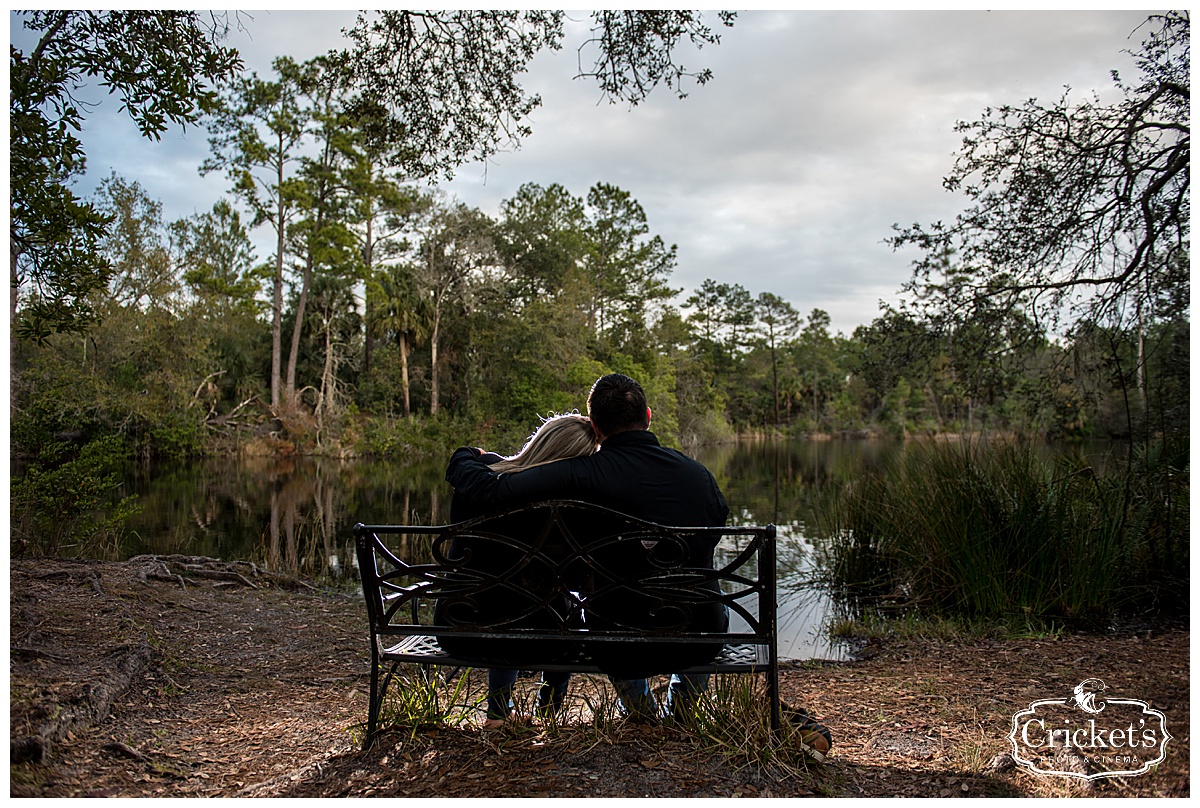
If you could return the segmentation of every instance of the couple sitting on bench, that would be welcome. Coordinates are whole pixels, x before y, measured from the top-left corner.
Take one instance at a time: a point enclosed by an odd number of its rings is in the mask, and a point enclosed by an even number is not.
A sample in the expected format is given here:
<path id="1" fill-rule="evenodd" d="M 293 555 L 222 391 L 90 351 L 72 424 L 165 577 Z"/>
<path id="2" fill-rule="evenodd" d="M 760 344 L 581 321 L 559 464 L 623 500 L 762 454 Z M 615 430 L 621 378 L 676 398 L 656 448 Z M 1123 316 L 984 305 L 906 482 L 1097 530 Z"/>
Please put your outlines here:
<path id="1" fill-rule="evenodd" d="M 596 380 L 587 399 L 589 418 L 574 413 L 546 420 L 517 455 L 509 459 L 474 448 L 459 448 L 450 459 L 446 478 L 455 489 L 450 516 L 455 522 L 538 501 L 554 499 L 575 499 L 609 508 L 649 522 L 680 527 L 723 527 L 730 510 L 711 473 L 701 464 L 679 452 L 661 446 L 649 427 L 651 415 L 642 387 L 627 375 L 611 374 Z M 729 613 L 715 600 L 692 609 L 671 610 L 674 614 L 652 614 L 647 597 L 629 589 L 587 594 L 586 611 L 577 593 L 559 592 L 552 603 L 528 603 L 531 619 L 598 628 L 642 627 L 671 619 L 680 630 L 726 632 Z M 646 677 L 705 663 L 715 656 L 720 647 L 702 644 L 594 642 L 590 652 L 599 668 L 609 675 L 626 715 L 656 719 L 661 712 Z M 514 718 L 511 696 L 518 670 L 499 666 L 511 659 L 513 665 L 551 664 L 574 652 L 571 642 L 552 640 L 504 641 L 481 638 L 445 638 L 446 651 L 463 657 L 484 659 L 489 666 L 488 728 Z M 708 674 L 673 674 L 664 708 L 671 715 L 682 715 L 707 687 Z M 538 709 L 553 713 L 561 707 L 570 673 L 547 671 L 538 696 Z M 455 558 L 473 552 L 472 566 L 507 569 L 503 546 L 471 547 L 468 540 L 448 549 Z M 687 538 L 688 566 L 713 570 L 713 538 Z M 456 608 L 477 612 L 490 607 L 476 598 L 469 601 L 440 600 L 435 613 L 440 624 L 454 623 Z M 638 559 L 614 556 L 606 560 L 613 566 L 644 563 Z M 512 536 L 520 534 L 522 513 L 513 514 Z M 536 598 L 536 587 L 517 587 L 527 597 Z M 523 575 L 536 575 L 536 569 L 525 568 Z M 611 552 L 629 554 L 628 546 Z M 495 596 L 513 595 L 500 589 Z"/>

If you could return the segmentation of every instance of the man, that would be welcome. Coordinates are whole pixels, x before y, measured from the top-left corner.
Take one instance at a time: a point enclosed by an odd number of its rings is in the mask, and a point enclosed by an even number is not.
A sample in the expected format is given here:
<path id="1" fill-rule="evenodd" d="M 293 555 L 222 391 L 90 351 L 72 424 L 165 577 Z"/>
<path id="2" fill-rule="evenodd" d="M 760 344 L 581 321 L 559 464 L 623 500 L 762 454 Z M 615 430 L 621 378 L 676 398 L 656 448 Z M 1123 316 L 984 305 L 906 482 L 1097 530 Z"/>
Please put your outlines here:
<path id="1" fill-rule="evenodd" d="M 672 526 L 724 526 L 730 509 L 713 476 L 703 465 L 681 453 L 661 446 L 649 427 L 651 415 L 643 389 L 635 380 L 618 373 L 598 378 L 588 395 L 588 412 L 601 447 L 595 455 L 560 461 L 512 475 L 496 475 L 479 459 L 480 449 L 461 448 L 452 455 L 446 478 L 473 508 L 487 510 L 547 499 L 576 499 L 607 507 L 644 520 Z M 646 675 L 698 664 L 711 658 L 716 649 L 665 644 L 653 650 L 642 644 L 634 651 L 625 646 L 597 650 L 598 664 L 609 674 L 625 709 L 635 714 L 657 715 L 658 707 L 647 686 Z M 707 687 L 707 675 L 673 675 L 666 708 L 677 716 Z M 724 609 L 715 603 L 710 610 L 692 615 L 691 628 L 719 632 L 727 629 L 728 617 Z M 713 568 L 713 540 L 696 538 L 688 544 L 690 566 Z M 636 620 L 637 596 L 628 597 L 623 604 L 606 603 L 589 612 L 589 622 L 611 614 L 614 607 L 624 605 L 629 619 Z"/>

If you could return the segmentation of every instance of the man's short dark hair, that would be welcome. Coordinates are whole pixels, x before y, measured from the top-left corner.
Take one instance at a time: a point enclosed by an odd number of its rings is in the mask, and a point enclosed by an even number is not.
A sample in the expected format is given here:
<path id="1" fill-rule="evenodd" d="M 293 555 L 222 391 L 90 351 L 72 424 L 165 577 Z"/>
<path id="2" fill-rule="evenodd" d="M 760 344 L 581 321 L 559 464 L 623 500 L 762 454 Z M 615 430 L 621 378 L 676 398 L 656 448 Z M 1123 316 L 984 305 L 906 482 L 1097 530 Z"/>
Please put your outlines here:
<path id="1" fill-rule="evenodd" d="M 589 416 L 599 432 L 606 436 L 633 430 L 644 430 L 648 427 L 647 414 L 647 403 L 644 390 L 638 382 L 623 374 L 613 373 L 602 377 L 595 382 L 589 394 L 587 404 Z"/>

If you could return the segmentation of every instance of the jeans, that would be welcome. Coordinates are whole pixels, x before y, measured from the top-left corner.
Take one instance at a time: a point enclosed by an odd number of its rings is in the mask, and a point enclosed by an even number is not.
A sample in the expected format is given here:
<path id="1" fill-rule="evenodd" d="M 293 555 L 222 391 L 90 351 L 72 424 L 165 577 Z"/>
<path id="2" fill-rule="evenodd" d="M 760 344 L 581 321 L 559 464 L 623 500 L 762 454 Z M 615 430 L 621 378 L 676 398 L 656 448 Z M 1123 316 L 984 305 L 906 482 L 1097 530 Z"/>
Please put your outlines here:
<path id="1" fill-rule="evenodd" d="M 673 718 L 680 718 L 688 713 L 700 695 L 707 690 L 709 674 L 672 674 L 669 687 L 665 712 Z M 610 677 L 625 714 L 646 717 L 656 717 L 660 715 L 658 703 L 650 689 L 648 679 L 616 679 Z"/>
<path id="2" fill-rule="evenodd" d="M 519 673 L 517 669 L 494 669 L 489 669 L 488 682 L 487 716 L 490 720 L 507 718 L 513 709 L 512 692 Z M 538 696 L 538 708 L 550 707 L 554 713 L 561 708 L 567 689 L 570 676 L 570 672 L 544 672 L 542 679 L 542 683 Z"/>

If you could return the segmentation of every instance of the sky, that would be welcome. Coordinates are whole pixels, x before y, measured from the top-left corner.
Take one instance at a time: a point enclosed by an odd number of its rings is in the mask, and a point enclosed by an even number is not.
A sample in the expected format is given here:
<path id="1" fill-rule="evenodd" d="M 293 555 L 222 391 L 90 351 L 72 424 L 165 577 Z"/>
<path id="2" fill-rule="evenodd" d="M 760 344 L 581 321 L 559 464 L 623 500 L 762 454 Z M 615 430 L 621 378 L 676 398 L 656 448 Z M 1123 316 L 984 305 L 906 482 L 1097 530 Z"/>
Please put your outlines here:
<path id="1" fill-rule="evenodd" d="M 544 101 L 531 117 L 533 133 L 516 149 L 461 168 L 444 190 L 493 217 L 523 183 L 560 184 L 579 198 L 600 181 L 626 189 L 644 208 L 651 233 L 678 247 L 678 263 L 669 280 L 684 298 L 707 280 L 740 284 L 754 295 L 773 291 L 805 315 L 819 307 L 830 314 L 833 330 L 848 334 L 879 316 L 881 301 L 894 303 L 917 254 L 893 251 L 885 242 L 894 225 L 951 220 L 965 201 L 941 188 L 961 142 L 954 123 L 978 119 L 987 107 L 1059 98 L 1068 86 L 1073 98 L 1115 99 L 1110 70 L 1134 78 L 1133 60 L 1121 51 L 1138 48 L 1143 34 L 1135 31 L 1152 10 L 1130 11 L 741 11 L 732 29 L 718 26 L 721 44 L 679 52 L 685 66 L 712 69 L 714 78 L 682 100 L 663 87 L 637 107 L 608 103 L 588 79 L 576 79 L 577 48 L 586 36 L 587 12 L 573 12 L 563 50 L 539 53 L 522 83 Z M 78 189 L 89 194 L 112 171 L 140 183 L 162 205 L 166 221 L 209 209 L 229 189 L 223 175 L 199 176 L 198 167 L 210 151 L 204 129 L 172 130 L 157 144 L 140 138 L 113 98 L 105 98 L 87 118 L 82 138 L 89 168 Z M 248 11 L 231 39 L 250 69 L 267 76 L 276 55 L 305 59 L 344 44 L 340 29 L 353 25 L 354 12 L 284 11 Z M 272 254 L 266 229 L 256 234 L 260 260 Z M 11 41 L 19 47 L 26 41 L 10 16 Z"/>

